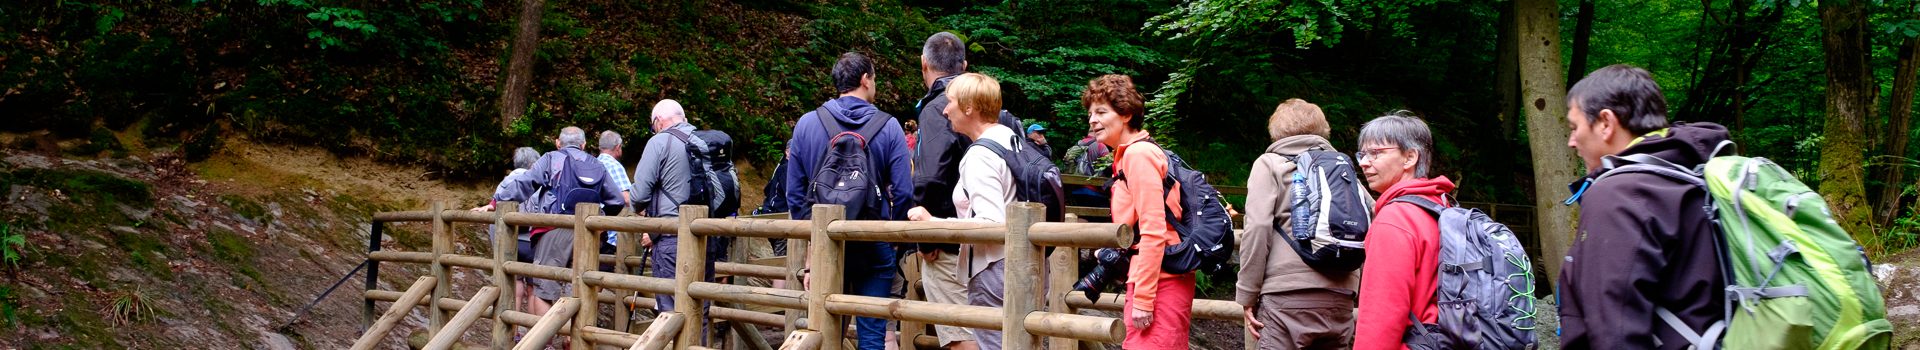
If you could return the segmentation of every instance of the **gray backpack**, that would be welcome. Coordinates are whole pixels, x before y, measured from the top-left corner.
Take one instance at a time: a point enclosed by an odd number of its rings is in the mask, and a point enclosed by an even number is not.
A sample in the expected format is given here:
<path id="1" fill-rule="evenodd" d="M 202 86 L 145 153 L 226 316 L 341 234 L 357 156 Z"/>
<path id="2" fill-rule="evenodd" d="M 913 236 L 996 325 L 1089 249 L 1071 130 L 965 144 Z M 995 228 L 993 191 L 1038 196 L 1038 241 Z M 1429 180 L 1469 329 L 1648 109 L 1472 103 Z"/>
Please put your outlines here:
<path id="1" fill-rule="evenodd" d="M 1423 324 L 1412 314 L 1407 315 L 1413 322 L 1404 336 L 1408 349 L 1464 349 L 1487 350 L 1526 349 L 1535 343 L 1534 273 L 1529 258 L 1517 237 L 1504 225 L 1473 209 L 1442 206 L 1422 197 L 1404 196 L 1392 200 L 1417 205 L 1436 217 L 1440 227 L 1440 264 L 1435 299 L 1439 309 L 1438 324 Z"/>

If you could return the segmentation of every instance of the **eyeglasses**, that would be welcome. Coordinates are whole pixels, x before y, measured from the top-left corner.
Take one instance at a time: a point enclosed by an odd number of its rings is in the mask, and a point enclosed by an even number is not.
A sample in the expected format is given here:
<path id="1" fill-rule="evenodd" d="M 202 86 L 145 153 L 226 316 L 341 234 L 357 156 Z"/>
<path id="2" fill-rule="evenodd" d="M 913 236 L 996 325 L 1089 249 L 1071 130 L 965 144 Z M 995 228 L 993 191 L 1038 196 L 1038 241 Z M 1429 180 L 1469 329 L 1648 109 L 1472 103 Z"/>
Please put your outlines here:
<path id="1" fill-rule="evenodd" d="M 1363 149 L 1359 151 L 1355 152 L 1354 156 L 1357 161 L 1363 162 L 1378 155 L 1387 151 L 1400 149 L 1397 147 L 1381 147 L 1377 148 Z"/>

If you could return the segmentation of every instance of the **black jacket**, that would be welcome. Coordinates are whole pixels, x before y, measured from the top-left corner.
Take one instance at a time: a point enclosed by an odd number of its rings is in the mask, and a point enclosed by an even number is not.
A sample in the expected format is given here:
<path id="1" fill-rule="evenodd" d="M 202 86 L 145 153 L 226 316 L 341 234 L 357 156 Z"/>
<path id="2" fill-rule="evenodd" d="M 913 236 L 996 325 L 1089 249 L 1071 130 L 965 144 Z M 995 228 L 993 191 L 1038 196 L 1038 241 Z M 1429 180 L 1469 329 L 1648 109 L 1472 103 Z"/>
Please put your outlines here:
<path id="1" fill-rule="evenodd" d="M 1666 307 L 1694 330 L 1703 330 L 1723 317 L 1725 280 L 1717 240 L 1720 233 L 1712 221 L 1705 188 L 1659 175 L 1642 173 L 1618 174 L 1599 179 L 1603 168 L 1573 184 L 1580 207 L 1575 239 L 1561 270 L 1559 293 L 1563 349 L 1685 349 L 1691 344 L 1655 315 L 1655 306 Z M 1663 133 L 1655 131 L 1623 151 L 1620 155 L 1647 154 L 1687 168 L 1706 163 L 1719 142 L 1730 139 L 1724 127 L 1709 123 L 1677 124 Z"/>
<path id="2" fill-rule="evenodd" d="M 931 86 L 926 96 L 922 98 L 917 107 L 918 126 L 916 148 L 913 153 L 913 201 L 926 208 L 931 216 L 947 218 L 957 217 L 957 211 L 950 199 L 959 177 L 958 169 L 959 161 L 973 140 L 953 130 L 950 121 L 942 112 L 949 102 L 944 93 L 947 86 L 956 75 L 938 78 Z M 956 244 L 919 244 L 919 251 L 928 252 L 936 249 L 954 253 L 959 252 Z M 1003 111 L 1000 116 L 1000 123 L 1016 130 L 1022 130 L 1019 121 L 1010 114 Z"/>

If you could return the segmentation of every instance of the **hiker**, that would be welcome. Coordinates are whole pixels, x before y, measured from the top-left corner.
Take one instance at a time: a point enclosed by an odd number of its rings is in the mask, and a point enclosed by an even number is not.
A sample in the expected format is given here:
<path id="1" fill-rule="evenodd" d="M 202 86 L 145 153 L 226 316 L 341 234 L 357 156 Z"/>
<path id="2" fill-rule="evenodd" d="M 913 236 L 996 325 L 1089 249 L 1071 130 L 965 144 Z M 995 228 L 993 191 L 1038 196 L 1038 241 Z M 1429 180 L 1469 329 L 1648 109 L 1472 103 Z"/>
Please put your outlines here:
<path id="1" fill-rule="evenodd" d="M 1066 170 L 1072 175 L 1096 176 L 1097 168 L 1095 164 L 1109 153 L 1109 148 L 1093 139 L 1093 135 L 1090 131 L 1085 137 L 1069 148 L 1063 156 L 1070 163 Z"/>
<path id="2" fill-rule="evenodd" d="M 536 160 L 522 177 L 510 178 L 498 187 L 492 197 L 496 201 L 517 201 L 522 203 L 523 211 L 539 210 L 540 214 L 572 214 L 577 203 L 599 203 L 603 216 L 620 213 L 625 203 L 617 188 L 607 177 L 608 173 L 593 156 L 583 150 L 586 140 L 585 131 L 579 128 L 570 126 L 563 129 L 555 141 L 556 150 L 546 153 Z M 533 263 L 541 266 L 568 267 L 572 258 L 574 233 L 572 227 L 536 227 L 530 230 L 534 244 Z M 553 301 L 572 293 L 571 283 L 544 279 L 529 278 L 526 282 L 533 295 L 526 310 L 533 314 L 545 314 Z"/>
<path id="3" fill-rule="evenodd" d="M 1033 141 L 1034 144 L 1038 146 L 1039 150 L 1050 157 L 1054 154 L 1051 147 L 1048 143 L 1043 131 L 1046 129 L 1043 123 L 1035 122 L 1027 127 L 1025 137 Z"/>
<path id="4" fill-rule="evenodd" d="M 1316 105 L 1300 99 L 1288 99 L 1279 105 L 1268 120 L 1267 127 L 1272 142 L 1252 166 L 1247 182 L 1247 200 L 1246 231 L 1239 250 L 1240 268 L 1237 275 L 1235 301 L 1243 306 L 1248 332 L 1255 336 L 1259 349 L 1345 349 L 1351 346 L 1354 333 L 1354 315 L 1355 299 L 1360 280 L 1354 271 L 1327 273 L 1310 267 L 1289 243 L 1295 222 L 1291 211 L 1295 190 L 1288 177 L 1298 171 L 1306 171 L 1292 158 L 1311 150 L 1336 151 L 1328 140 L 1330 127 L 1321 109 Z"/>
<path id="5" fill-rule="evenodd" d="M 1015 201 L 1014 177 L 1007 160 L 986 147 L 969 147 L 960 161 L 957 187 L 948 197 L 960 215 L 949 218 L 935 217 L 923 206 L 911 208 L 907 216 L 913 221 L 947 220 L 967 220 L 998 223 L 1006 223 L 1007 207 Z M 947 102 L 943 110 L 954 130 L 967 138 L 998 143 L 1003 149 L 1012 149 L 1017 139 L 1014 130 L 998 123 L 1001 100 L 999 83 L 991 77 L 976 73 L 966 73 L 952 79 L 946 89 Z M 995 244 L 962 245 L 959 255 L 965 256 L 966 290 L 967 305 L 1000 308 L 1004 303 L 1005 255 L 1002 245 Z M 1001 331 L 971 329 L 979 349 L 996 350 L 1001 348 Z"/>
<path id="6" fill-rule="evenodd" d="M 1160 181 L 1168 176 L 1169 158 L 1164 150 L 1149 140 L 1151 136 L 1144 128 L 1144 101 L 1129 77 L 1122 75 L 1105 75 L 1090 81 L 1082 96 L 1082 106 L 1088 110 L 1090 127 L 1098 141 L 1115 150 L 1115 171 L 1129 178 L 1115 181 L 1111 198 L 1112 221 L 1116 223 L 1135 227 L 1139 242 L 1132 247 L 1139 252 L 1132 257 L 1126 273 L 1126 297 L 1123 310 L 1126 332 L 1122 347 L 1130 349 L 1187 349 L 1196 278 L 1194 273 L 1172 274 L 1161 271 L 1166 246 L 1180 242 L 1180 237 L 1168 223 L 1167 212 L 1180 212 L 1178 186 L 1169 191 Z"/>
<path id="7" fill-rule="evenodd" d="M 655 104 L 650 115 L 650 126 L 656 134 L 648 139 L 640 160 L 636 163 L 633 181 L 636 207 L 644 209 L 643 216 L 657 218 L 680 217 L 679 207 L 690 195 L 692 172 L 688 149 L 691 145 L 672 135 L 673 131 L 692 133 L 696 128 L 687 123 L 684 109 L 676 100 L 666 99 Z M 677 232 L 643 233 L 642 246 L 652 246 L 648 259 L 654 277 L 674 279 L 677 259 Z M 675 307 L 673 296 L 669 294 L 655 295 L 658 312 L 673 311 Z M 707 256 L 704 281 L 713 281 L 715 256 Z"/>
<path id="8" fill-rule="evenodd" d="M 1361 128 L 1356 156 L 1368 187 L 1379 195 L 1373 207 L 1375 215 L 1367 231 L 1365 260 L 1362 269 L 1353 349 L 1404 349 L 1403 336 L 1410 325 L 1410 316 L 1415 316 L 1423 323 L 1437 323 L 1438 312 L 1435 295 L 1439 265 L 1440 227 L 1436 218 L 1416 204 L 1392 201 L 1401 196 L 1416 196 L 1435 203 L 1450 203 L 1443 197 L 1455 189 L 1455 184 L 1444 176 L 1434 177 L 1430 174 L 1432 159 L 1432 135 L 1426 123 L 1405 111 L 1398 111 L 1370 120 Z"/>
<path id="9" fill-rule="evenodd" d="M 519 147 L 513 153 L 512 160 L 514 169 L 496 186 L 495 192 L 505 191 L 517 179 L 528 175 L 528 170 L 542 154 L 530 147 Z M 533 261 L 534 244 L 527 227 L 521 227 L 515 232 L 516 240 L 516 250 L 515 261 L 529 263 Z M 524 310 L 532 293 L 523 279 L 515 279 L 515 293 L 513 297 L 517 307 Z M 488 204 L 470 209 L 470 211 L 487 212 L 495 210 L 497 201 L 490 198 Z M 538 213 L 538 208 L 524 205 L 520 207 L 520 212 Z M 523 193 L 516 195 L 523 198 L 534 198 L 534 193 Z"/>
<path id="10" fill-rule="evenodd" d="M 1647 70 L 1625 65 L 1613 65 L 1594 71 L 1574 85 L 1568 93 L 1567 121 L 1572 127 L 1567 145 L 1577 152 L 1589 173 L 1574 185 L 1586 184 L 1584 192 L 1576 195 L 1579 208 L 1577 233 L 1562 268 L 1558 287 L 1563 349 L 1690 348 L 1691 342 L 1656 316 L 1655 307 L 1663 307 L 1692 329 L 1705 329 L 1723 318 L 1727 282 L 1717 269 L 1722 265 L 1715 239 L 1719 234 L 1706 210 L 1709 195 L 1700 187 L 1676 179 L 1645 173 L 1618 174 L 1599 179 L 1606 170 L 1602 157 L 1644 154 L 1687 168 L 1706 163 L 1719 143 L 1730 139 L 1725 127 L 1709 123 L 1691 123 L 1669 126 L 1664 96 Z"/>
<path id="11" fill-rule="evenodd" d="M 923 207 L 931 216 L 950 218 L 959 216 L 953 201 L 949 200 L 959 181 L 959 161 L 974 140 L 955 131 L 949 117 L 945 112 L 950 101 L 946 93 L 951 81 L 967 70 L 966 45 L 957 35 L 941 31 L 930 36 L 923 45 L 920 72 L 929 92 L 916 105 L 918 128 L 912 162 L 912 194 L 914 202 Z M 920 280 L 927 301 L 948 304 L 967 304 L 966 285 L 962 283 L 958 269 L 960 262 L 958 245 L 924 243 L 915 245 L 924 262 Z M 965 328 L 937 325 L 933 328 L 941 346 L 950 349 L 973 349 L 977 347 L 974 337 Z M 1018 121 L 996 109 L 1000 124 L 1007 126 L 1010 130 L 1019 130 Z"/>
<path id="12" fill-rule="evenodd" d="M 622 156 L 624 143 L 620 135 L 614 131 L 608 130 L 599 134 L 597 144 L 599 152 L 597 158 L 608 171 L 610 176 L 619 187 L 623 203 L 632 203 L 631 191 L 633 187 L 626 169 L 618 160 Z M 613 254 L 619 232 L 609 230 L 604 233 L 604 241 L 600 249 L 602 254 Z M 611 264 L 603 264 L 601 270 L 606 271 L 611 271 Z"/>
<path id="13" fill-rule="evenodd" d="M 812 204 L 835 204 L 845 207 L 846 220 L 904 220 L 912 202 L 909 151 L 904 145 L 905 136 L 898 121 L 871 103 L 875 95 L 876 70 L 872 60 L 854 51 L 840 56 L 830 72 L 838 96 L 802 116 L 795 125 L 786 160 L 787 173 L 784 180 L 790 194 L 787 199 L 792 218 L 798 220 L 812 219 Z M 887 242 L 847 242 L 845 246 L 844 291 L 849 294 L 874 297 L 888 297 L 898 264 L 893 245 Z M 886 319 L 859 317 L 855 320 L 859 348 L 865 350 L 883 350 Z M 860 137 L 846 136 L 843 132 L 859 133 Z M 853 173 L 865 173 L 860 176 L 842 176 Z"/>
<path id="14" fill-rule="evenodd" d="M 904 132 L 906 135 L 906 144 L 909 149 L 914 149 L 917 145 L 918 124 L 917 120 L 908 120 L 903 123 L 904 128 Z"/>

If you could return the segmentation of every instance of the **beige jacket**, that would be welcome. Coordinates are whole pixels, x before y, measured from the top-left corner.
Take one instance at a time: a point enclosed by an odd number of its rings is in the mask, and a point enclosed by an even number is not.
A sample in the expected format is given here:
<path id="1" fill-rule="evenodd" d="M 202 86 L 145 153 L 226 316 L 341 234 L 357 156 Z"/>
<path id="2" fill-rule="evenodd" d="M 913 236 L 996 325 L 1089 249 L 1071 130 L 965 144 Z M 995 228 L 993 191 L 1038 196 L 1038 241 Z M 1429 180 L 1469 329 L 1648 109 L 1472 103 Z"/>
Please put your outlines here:
<path id="1" fill-rule="evenodd" d="M 1358 271 L 1332 276 L 1323 274 L 1306 265 L 1275 228 L 1275 224 L 1288 225 L 1290 213 L 1288 204 L 1290 191 L 1289 183 L 1281 176 L 1291 174 L 1296 167 L 1286 156 L 1296 155 L 1313 148 L 1334 149 L 1326 139 L 1316 135 L 1297 135 L 1284 138 L 1271 144 L 1253 165 L 1248 182 L 1248 193 L 1245 217 L 1246 228 L 1238 253 L 1240 261 L 1235 300 L 1244 306 L 1256 306 L 1261 295 L 1315 289 L 1323 289 L 1351 296 L 1359 285 Z"/>

